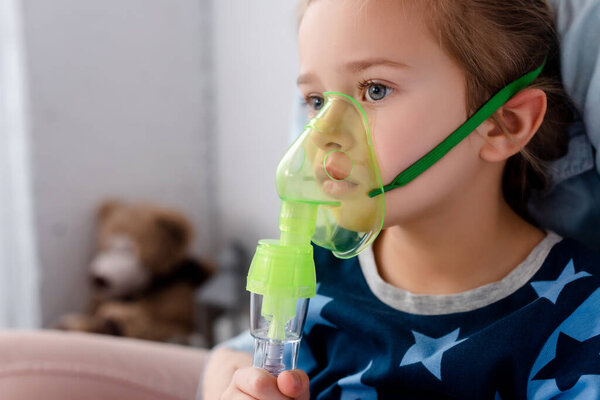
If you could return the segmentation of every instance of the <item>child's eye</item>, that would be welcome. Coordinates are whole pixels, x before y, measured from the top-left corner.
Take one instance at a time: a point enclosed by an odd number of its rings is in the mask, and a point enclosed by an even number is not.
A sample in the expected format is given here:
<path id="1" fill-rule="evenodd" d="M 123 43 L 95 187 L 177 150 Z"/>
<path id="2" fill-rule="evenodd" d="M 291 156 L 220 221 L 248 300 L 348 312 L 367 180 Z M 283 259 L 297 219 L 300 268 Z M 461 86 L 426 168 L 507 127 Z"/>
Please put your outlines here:
<path id="1" fill-rule="evenodd" d="M 317 111 L 321 109 L 324 103 L 324 99 L 321 97 L 313 95 L 306 97 L 306 102 L 309 107 L 312 111 Z"/>
<path id="2" fill-rule="evenodd" d="M 367 90 L 364 92 L 365 100 L 373 102 L 381 101 L 391 93 L 392 89 L 387 86 L 383 84 L 370 82 L 364 82 L 359 85 L 361 90 Z"/>

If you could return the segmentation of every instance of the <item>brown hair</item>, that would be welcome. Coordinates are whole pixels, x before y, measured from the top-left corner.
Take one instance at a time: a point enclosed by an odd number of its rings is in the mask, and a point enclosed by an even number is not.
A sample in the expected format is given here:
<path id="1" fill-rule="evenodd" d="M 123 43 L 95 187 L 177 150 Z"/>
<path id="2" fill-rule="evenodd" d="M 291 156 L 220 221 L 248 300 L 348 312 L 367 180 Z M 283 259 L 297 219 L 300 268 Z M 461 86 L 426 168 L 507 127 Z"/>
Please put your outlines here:
<path id="1" fill-rule="evenodd" d="M 573 108 L 560 80 L 560 59 L 558 39 L 554 27 L 552 12 L 545 0 L 421 0 L 404 2 L 418 5 L 429 24 L 429 28 L 442 47 L 465 71 L 467 86 L 467 109 L 470 116 L 492 96 L 501 89 L 524 74 L 539 67 L 547 56 L 547 64 L 539 77 L 529 86 L 543 90 L 547 94 L 548 106 L 543 123 L 526 147 L 507 161 L 502 182 L 504 196 L 509 205 L 522 216 L 528 219 L 526 204 L 532 190 L 543 190 L 548 184 L 545 166 L 547 162 L 558 158 L 566 153 L 568 144 L 567 126 L 574 120 Z M 301 0 L 300 5 L 300 17 L 306 9 L 313 0 Z M 498 115 L 494 114 L 491 118 L 501 131 L 505 129 Z"/>

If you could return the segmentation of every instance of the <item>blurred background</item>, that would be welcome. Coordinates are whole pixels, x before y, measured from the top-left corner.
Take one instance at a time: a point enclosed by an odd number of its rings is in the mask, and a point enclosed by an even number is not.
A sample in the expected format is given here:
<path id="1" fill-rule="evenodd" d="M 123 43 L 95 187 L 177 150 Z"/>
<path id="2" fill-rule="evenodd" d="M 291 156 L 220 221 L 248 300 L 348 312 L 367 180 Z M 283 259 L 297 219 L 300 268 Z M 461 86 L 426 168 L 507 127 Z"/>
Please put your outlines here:
<path id="1" fill-rule="evenodd" d="M 156 203 L 184 214 L 197 233 L 188 252 L 215 265 L 218 277 L 220 265 L 233 262 L 222 253 L 236 242 L 251 257 L 258 239 L 278 237 L 277 222 L 280 203 L 273 183 L 277 164 L 288 144 L 298 69 L 296 49 L 296 10 L 294 1 L 266 0 L 251 2 L 244 0 L 54 0 L 50 2 L 31 0 L 0 0 L 0 328 L 51 328 L 62 314 L 87 311 L 93 292 L 90 282 L 90 264 L 97 251 L 95 216 L 99 205 L 108 198 Z M 206 324 L 219 324 L 219 320 L 206 316 L 206 302 L 210 302 L 212 292 L 196 295 L 196 331 L 202 332 Z M 210 342 L 225 340 L 240 328 L 221 329 Z M 239 292 L 239 286 L 224 285 L 216 293 Z M 229 318 L 244 318 L 242 314 L 214 313 Z"/>

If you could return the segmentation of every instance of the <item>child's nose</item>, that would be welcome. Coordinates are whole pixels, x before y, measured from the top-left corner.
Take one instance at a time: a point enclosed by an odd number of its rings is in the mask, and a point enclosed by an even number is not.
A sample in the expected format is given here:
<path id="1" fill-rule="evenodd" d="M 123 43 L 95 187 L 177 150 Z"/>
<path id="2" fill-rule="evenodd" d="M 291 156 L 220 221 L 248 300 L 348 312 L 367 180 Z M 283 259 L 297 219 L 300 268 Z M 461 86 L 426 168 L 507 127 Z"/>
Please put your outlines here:
<path id="1" fill-rule="evenodd" d="M 354 144 L 354 140 L 351 127 L 349 127 L 348 121 L 344 120 L 343 116 L 333 110 L 331 110 L 314 121 L 312 125 L 313 130 L 311 134 L 311 140 L 321 149 L 330 151 L 333 150 L 337 150 L 348 151 Z"/>

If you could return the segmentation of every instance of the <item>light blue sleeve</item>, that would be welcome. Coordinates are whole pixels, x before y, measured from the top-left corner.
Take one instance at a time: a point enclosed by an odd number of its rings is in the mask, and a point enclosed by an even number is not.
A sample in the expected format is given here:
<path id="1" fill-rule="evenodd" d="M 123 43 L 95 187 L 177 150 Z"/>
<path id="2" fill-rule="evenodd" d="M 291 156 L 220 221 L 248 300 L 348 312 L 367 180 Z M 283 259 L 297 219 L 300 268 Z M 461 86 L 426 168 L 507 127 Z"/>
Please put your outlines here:
<path id="1" fill-rule="evenodd" d="M 594 147 L 598 150 L 600 149 L 600 0 L 549 0 L 557 14 L 557 27 L 561 42 L 561 57 L 563 80 L 566 90 L 573 99 L 583 117 L 589 139 Z M 600 151 L 596 155 L 596 169 L 600 174 Z"/>
<path id="2" fill-rule="evenodd" d="M 233 350 L 249 353 L 253 353 L 254 341 L 253 337 L 251 335 L 249 330 L 247 330 L 232 338 L 217 345 L 215 348 L 226 347 Z"/>

